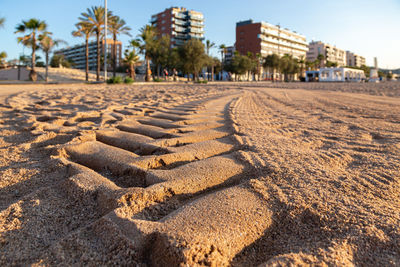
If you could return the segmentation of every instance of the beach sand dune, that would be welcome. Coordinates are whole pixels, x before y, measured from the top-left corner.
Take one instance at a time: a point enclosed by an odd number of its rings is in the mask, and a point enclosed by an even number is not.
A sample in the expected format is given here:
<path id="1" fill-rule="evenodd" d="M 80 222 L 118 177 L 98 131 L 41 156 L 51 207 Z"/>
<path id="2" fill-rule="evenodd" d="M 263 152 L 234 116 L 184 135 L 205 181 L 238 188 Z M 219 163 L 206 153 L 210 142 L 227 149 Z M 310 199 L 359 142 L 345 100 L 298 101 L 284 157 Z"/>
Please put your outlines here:
<path id="1" fill-rule="evenodd" d="M 1 86 L 0 122 L 0 261 L 0 265 L 87 265 L 122 265 L 165 266 L 186 265 L 239 266 L 334 265 L 394 266 L 400 265 L 400 87 L 398 83 L 376 84 L 344 84 L 219 83 L 207 85 L 42 85 Z"/>

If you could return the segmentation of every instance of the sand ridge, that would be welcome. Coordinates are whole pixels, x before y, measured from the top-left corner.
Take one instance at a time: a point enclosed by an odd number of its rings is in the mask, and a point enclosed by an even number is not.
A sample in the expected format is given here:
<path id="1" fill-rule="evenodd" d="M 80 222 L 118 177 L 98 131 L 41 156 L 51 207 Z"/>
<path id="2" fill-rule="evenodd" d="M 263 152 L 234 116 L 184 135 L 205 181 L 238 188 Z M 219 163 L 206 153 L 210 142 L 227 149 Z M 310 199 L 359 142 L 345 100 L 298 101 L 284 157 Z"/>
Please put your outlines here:
<path id="1" fill-rule="evenodd" d="M 122 86 L 86 85 L 50 85 L 7 96 L 1 106 L 1 151 L 0 244 L 2 265 L 110 264 L 163 266 L 174 265 L 248 266 L 315 265 L 400 265 L 399 234 L 400 119 L 399 106 L 400 85 L 392 83 L 380 85 L 350 84 L 302 84 L 240 83 L 239 84 Z"/>

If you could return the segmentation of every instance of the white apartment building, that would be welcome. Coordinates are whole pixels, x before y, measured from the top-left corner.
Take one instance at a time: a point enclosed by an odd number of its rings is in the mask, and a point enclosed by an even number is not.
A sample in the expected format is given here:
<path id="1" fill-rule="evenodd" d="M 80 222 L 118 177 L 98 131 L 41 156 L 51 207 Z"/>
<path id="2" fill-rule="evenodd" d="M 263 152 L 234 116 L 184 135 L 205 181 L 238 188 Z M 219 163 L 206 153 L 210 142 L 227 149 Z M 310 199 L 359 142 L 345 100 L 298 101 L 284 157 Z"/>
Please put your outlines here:
<path id="1" fill-rule="evenodd" d="M 354 53 L 349 51 L 346 51 L 347 65 L 348 66 L 357 67 L 361 67 L 362 65 L 366 65 L 366 61 L 365 58 Z"/>
<path id="2" fill-rule="evenodd" d="M 346 51 L 340 49 L 335 46 L 324 43 L 320 41 L 315 41 L 317 42 L 311 42 L 309 45 L 309 50 L 307 53 L 306 59 L 309 61 L 315 61 L 321 53 L 324 57 L 324 64 L 328 61 L 337 63 L 339 67 L 341 66 L 345 66 L 347 65 L 346 56 Z"/>

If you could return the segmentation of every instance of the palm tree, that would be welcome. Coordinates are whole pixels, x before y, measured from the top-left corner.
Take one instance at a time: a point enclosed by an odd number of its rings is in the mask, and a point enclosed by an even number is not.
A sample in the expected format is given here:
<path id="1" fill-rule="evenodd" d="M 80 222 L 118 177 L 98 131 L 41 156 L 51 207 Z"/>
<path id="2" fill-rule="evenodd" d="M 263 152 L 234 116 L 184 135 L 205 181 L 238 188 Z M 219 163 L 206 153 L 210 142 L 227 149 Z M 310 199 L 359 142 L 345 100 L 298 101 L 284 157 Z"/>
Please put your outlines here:
<path id="1" fill-rule="evenodd" d="M 51 37 L 52 33 L 50 32 L 44 32 L 43 34 L 39 35 L 39 42 L 40 48 L 44 51 L 45 55 L 45 62 L 46 66 L 45 79 L 46 83 L 48 80 L 48 73 L 49 59 L 49 55 L 54 47 L 57 46 L 62 43 L 66 43 L 66 42 L 62 40 L 52 39 Z"/>
<path id="2" fill-rule="evenodd" d="M 90 23 L 81 21 L 83 22 L 80 22 L 75 25 L 77 29 L 77 30 L 72 32 L 72 35 L 75 37 L 85 37 L 85 59 L 86 63 L 85 67 L 86 77 L 86 81 L 89 81 L 89 39 L 92 35 L 93 34 L 92 29 L 92 27 Z"/>
<path id="3" fill-rule="evenodd" d="M 124 20 L 117 16 L 112 16 L 110 22 L 110 33 L 112 34 L 113 38 L 113 57 L 112 55 L 113 61 L 112 60 L 113 66 L 113 77 L 115 77 L 116 73 L 117 53 L 116 49 L 117 35 L 121 34 L 125 34 L 129 36 L 131 36 L 129 32 L 132 29 L 128 26 L 126 26 L 126 22 Z"/>
<path id="4" fill-rule="evenodd" d="M 150 25 L 146 25 L 140 29 L 140 34 L 138 35 L 138 39 L 134 41 L 139 48 L 141 53 L 145 55 L 146 72 L 145 81 L 150 81 L 150 61 L 152 53 L 156 45 L 157 37 L 157 32 L 155 27 Z"/>
<path id="5" fill-rule="evenodd" d="M 0 18 L 0 28 L 3 27 L 4 27 L 5 18 Z"/>
<path id="6" fill-rule="evenodd" d="M 320 69 L 324 64 L 325 56 L 322 54 L 318 54 L 317 58 Z"/>
<path id="7" fill-rule="evenodd" d="M 210 41 L 211 40 L 206 40 L 206 53 L 209 57 L 210 55 L 209 53 L 211 48 L 215 47 L 216 44 L 215 43 Z M 215 61 L 211 60 L 211 73 L 212 71 L 211 76 L 211 80 L 213 80 L 214 72 L 214 67 L 213 62 Z M 207 73 L 209 73 L 209 68 L 207 68 Z"/>
<path id="8" fill-rule="evenodd" d="M 36 50 L 39 46 L 37 42 L 37 34 L 46 30 L 47 24 L 43 21 L 33 18 L 27 21 L 22 21 L 22 23 L 17 25 L 15 33 L 28 33 L 22 37 L 18 37 L 18 42 L 28 47 L 32 47 L 32 54 L 31 61 L 32 65 L 31 70 L 29 76 L 31 81 L 37 81 L 37 75 L 35 69 L 36 53 L 35 55 Z"/>
<path id="9" fill-rule="evenodd" d="M 7 57 L 7 53 L 5 52 L 0 52 L 0 66 L 3 66 L 5 64 L 5 60 Z"/>
<path id="10" fill-rule="evenodd" d="M 86 24 L 91 25 L 92 31 L 96 35 L 97 49 L 97 61 L 96 80 L 100 82 L 100 68 L 101 64 L 100 45 L 100 37 L 105 25 L 105 11 L 104 7 L 99 6 L 95 6 L 95 7 L 88 8 L 86 13 L 82 13 L 80 18 L 79 18 L 81 22 L 88 23 Z M 111 12 L 108 12 L 111 20 Z M 103 38 L 107 38 L 106 36 Z"/>
<path id="11" fill-rule="evenodd" d="M 130 76 L 134 81 L 135 79 L 135 66 L 139 65 L 141 63 L 140 60 L 139 56 L 137 54 L 136 49 L 137 45 L 136 41 L 132 40 L 131 43 L 132 50 L 126 50 L 124 54 L 125 56 L 123 60 L 129 67 Z"/>
<path id="12" fill-rule="evenodd" d="M 225 44 L 221 44 L 219 47 L 221 54 L 221 62 L 222 66 L 221 75 L 221 81 L 222 79 L 222 75 L 224 67 L 224 56 L 226 52 L 226 48 L 227 48 Z"/>
<path id="13" fill-rule="evenodd" d="M 262 54 L 260 53 L 256 53 L 256 59 L 257 63 L 256 61 L 257 71 L 257 80 L 260 81 L 261 71 L 261 66 L 263 58 L 262 59 Z"/>

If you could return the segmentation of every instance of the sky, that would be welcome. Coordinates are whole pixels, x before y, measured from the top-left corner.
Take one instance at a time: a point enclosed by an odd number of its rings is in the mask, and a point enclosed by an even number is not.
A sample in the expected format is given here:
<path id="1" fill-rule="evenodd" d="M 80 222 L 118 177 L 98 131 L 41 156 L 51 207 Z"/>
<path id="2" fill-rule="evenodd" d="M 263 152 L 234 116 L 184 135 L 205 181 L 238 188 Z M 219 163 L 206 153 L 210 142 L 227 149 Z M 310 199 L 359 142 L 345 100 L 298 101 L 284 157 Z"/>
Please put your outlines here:
<path id="1" fill-rule="evenodd" d="M 245 1 L 237 0 L 156 0 L 145 1 L 131 0 L 108 0 L 108 8 L 125 20 L 132 29 L 131 36 L 136 36 L 140 28 L 149 22 L 151 15 L 158 13 L 171 6 L 182 7 L 202 12 L 205 18 L 205 38 L 211 40 L 217 44 L 234 45 L 236 22 L 251 19 L 256 22 L 264 21 L 281 26 L 305 35 L 308 41 L 323 41 L 344 50 L 349 50 L 366 58 L 368 65 L 373 65 L 373 58 L 377 56 L 379 68 L 400 68 L 400 0 L 324 0 L 249 0 Z M 66 40 L 70 46 L 83 42 L 83 39 L 72 37 L 71 33 L 81 13 L 91 6 L 103 5 L 105 0 L 0 0 L 0 17 L 6 17 L 5 27 L 0 29 L 0 52 L 5 51 L 8 55 L 8 59 L 18 58 L 22 53 L 29 54 L 30 50 L 17 43 L 16 39 L 18 35 L 14 34 L 16 25 L 22 21 L 34 18 L 46 21 L 54 38 Z M 133 37 L 122 36 L 118 38 L 125 44 Z M 219 55 L 217 49 L 213 49 L 212 54 Z"/>

